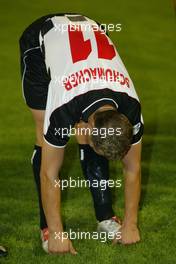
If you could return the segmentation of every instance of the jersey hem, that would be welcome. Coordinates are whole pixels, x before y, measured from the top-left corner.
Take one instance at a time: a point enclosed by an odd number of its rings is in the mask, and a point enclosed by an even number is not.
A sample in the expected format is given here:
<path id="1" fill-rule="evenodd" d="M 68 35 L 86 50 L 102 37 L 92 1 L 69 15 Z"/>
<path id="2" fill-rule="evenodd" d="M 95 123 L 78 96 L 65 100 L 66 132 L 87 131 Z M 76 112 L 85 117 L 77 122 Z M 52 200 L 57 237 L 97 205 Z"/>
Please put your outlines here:
<path id="1" fill-rule="evenodd" d="M 47 141 L 45 137 L 43 137 L 45 142 L 49 145 L 56 148 L 63 148 L 67 145 L 66 144 L 63 146 L 59 146 L 52 144 L 51 143 Z"/>
<path id="2" fill-rule="evenodd" d="M 141 136 L 140 140 L 135 143 L 134 143 L 131 145 L 135 145 L 141 142 L 139 141 L 142 141 L 142 138 Z"/>

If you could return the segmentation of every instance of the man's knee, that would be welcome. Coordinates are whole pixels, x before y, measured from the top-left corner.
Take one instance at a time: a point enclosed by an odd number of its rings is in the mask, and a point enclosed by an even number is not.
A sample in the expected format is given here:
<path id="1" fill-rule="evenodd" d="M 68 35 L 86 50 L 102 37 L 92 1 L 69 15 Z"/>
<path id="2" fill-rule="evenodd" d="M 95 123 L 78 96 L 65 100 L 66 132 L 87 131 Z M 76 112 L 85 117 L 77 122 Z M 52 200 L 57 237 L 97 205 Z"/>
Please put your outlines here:
<path id="1" fill-rule="evenodd" d="M 36 123 L 40 123 L 44 122 L 45 111 L 44 110 L 40 110 L 30 109 L 32 113 L 34 120 Z"/>
<path id="2" fill-rule="evenodd" d="M 41 110 L 37 110 L 31 109 L 32 114 L 35 122 L 36 130 L 36 144 L 40 146 L 42 146 L 43 140 L 43 129 L 44 121 L 45 111 Z"/>

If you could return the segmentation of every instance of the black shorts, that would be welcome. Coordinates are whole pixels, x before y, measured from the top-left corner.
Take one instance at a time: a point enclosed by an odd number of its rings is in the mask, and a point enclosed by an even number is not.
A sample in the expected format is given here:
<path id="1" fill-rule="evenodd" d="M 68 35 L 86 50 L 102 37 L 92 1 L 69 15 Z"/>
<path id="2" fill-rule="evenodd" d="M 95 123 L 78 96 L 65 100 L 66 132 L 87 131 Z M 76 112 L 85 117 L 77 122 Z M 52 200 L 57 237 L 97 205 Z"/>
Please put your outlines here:
<path id="1" fill-rule="evenodd" d="M 65 13 L 61 13 L 57 14 L 51 14 L 40 18 L 35 21 L 29 26 L 25 30 L 20 38 L 20 42 L 21 72 L 23 96 L 28 106 L 33 109 L 41 110 L 45 110 L 46 106 L 48 90 L 49 83 L 50 81 L 50 77 L 46 70 L 45 60 L 40 48 L 39 37 L 39 33 L 44 23 L 47 19 L 57 15 L 58 16 L 63 16 Z"/>
<path id="2" fill-rule="evenodd" d="M 23 92 L 23 96 L 28 106 L 33 109 L 41 110 L 45 110 L 46 108 L 48 89 L 50 78 L 46 68 L 44 55 L 42 54 L 39 41 L 39 34 L 41 29 L 44 29 L 44 24 L 47 19 L 56 16 L 62 16 L 66 13 L 57 13 L 58 14 L 52 14 L 44 16 L 38 19 L 28 26 L 25 30 L 20 38 L 20 46 L 21 68 L 22 86 Z M 67 13 L 68 14 L 76 14 L 74 13 Z M 96 23 L 100 25 L 97 21 Z"/>

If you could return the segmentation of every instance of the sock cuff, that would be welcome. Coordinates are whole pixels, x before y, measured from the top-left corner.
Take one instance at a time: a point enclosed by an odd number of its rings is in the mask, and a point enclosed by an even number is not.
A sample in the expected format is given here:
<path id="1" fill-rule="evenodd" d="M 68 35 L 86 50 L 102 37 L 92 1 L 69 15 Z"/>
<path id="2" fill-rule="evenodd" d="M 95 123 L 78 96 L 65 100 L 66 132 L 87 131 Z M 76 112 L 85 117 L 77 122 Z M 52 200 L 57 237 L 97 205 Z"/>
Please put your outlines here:
<path id="1" fill-rule="evenodd" d="M 88 156 L 94 153 L 95 153 L 93 149 L 88 145 L 90 144 L 79 144 L 79 150 L 80 160 L 83 160 Z"/>
<path id="2" fill-rule="evenodd" d="M 42 147 L 37 145 L 34 145 L 34 150 L 36 150 L 41 151 Z"/>
<path id="3" fill-rule="evenodd" d="M 34 145 L 34 148 L 33 153 L 31 159 L 31 163 L 33 166 L 34 159 L 36 155 L 37 154 L 39 155 L 37 155 L 40 161 L 41 157 L 41 152 L 42 148 L 40 146 L 36 145 Z"/>
<path id="4" fill-rule="evenodd" d="M 109 163 L 109 162 L 105 157 L 100 155 L 96 153 L 92 147 L 89 146 L 91 145 L 85 144 L 79 144 L 79 153 L 80 161 L 89 160 L 93 160 L 97 162 L 97 165 L 100 161 L 101 164 L 108 165 Z"/>

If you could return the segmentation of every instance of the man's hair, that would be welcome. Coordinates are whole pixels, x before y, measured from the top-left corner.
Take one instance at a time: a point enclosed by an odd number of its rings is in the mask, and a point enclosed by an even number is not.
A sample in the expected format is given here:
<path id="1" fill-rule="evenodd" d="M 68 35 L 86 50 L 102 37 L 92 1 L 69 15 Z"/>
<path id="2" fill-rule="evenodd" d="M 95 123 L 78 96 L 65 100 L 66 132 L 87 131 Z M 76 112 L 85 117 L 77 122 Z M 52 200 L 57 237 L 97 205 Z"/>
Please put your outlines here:
<path id="1" fill-rule="evenodd" d="M 107 111 L 102 111 L 95 113 L 94 118 L 94 128 L 98 129 L 96 130 L 100 132 L 102 128 L 107 130 L 106 136 L 104 137 L 101 136 L 101 133 L 96 133 L 98 134 L 92 133 L 91 136 L 92 142 L 96 151 L 100 153 L 108 159 L 111 160 L 120 160 L 126 155 L 130 148 L 132 139 L 133 132 L 133 128 L 127 117 L 116 110 L 105 110 Z M 110 133 L 108 133 L 109 130 Z M 114 133 L 111 132 L 114 131 Z"/>

